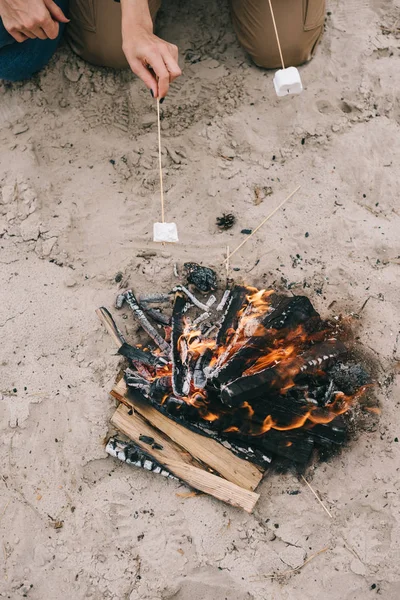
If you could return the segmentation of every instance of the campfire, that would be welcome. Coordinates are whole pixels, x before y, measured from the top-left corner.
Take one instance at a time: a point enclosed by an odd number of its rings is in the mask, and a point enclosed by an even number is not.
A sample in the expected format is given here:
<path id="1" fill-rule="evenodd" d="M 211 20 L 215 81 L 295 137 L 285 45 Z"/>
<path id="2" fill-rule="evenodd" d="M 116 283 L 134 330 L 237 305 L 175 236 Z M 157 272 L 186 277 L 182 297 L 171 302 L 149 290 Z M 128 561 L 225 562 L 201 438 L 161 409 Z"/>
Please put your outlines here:
<path id="1" fill-rule="evenodd" d="M 346 327 L 340 318 L 323 320 L 306 296 L 286 296 L 271 290 L 263 290 L 236 284 L 218 299 L 213 295 L 201 300 L 183 286 L 178 286 L 169 294 L 137 298 L 131 289 L 118 296 L 116 306 L 120 309 L 125 303 L 148 336 L 147 344 L 129 344 L 106 308 L 99 309 L 98 314 L 113 336 L 119 352 L 128 362 L 123 377 L 112 394 L 125 404 L 120 410 L 125 412 L 122 427 L 120 416 L 112 421 L 131 441 L 113 437 L 107 447 L 109 453 L 133 464 L 187 481 L 162 455 L 166 440 L 158 439 L 166 433 L 176 444 L 176 430 L 185 437 L 184 450 L 188 450 L 187 438 L 194 436 L 198 444 L 213 443 L 214 461 L 216 452 L 229 454 L 237 468 L 239 461 L 252 469 L 251 481 L 246 490 L 253 490 L 267 468 L 292 468 L 301 474 L 316 457 L 326 458 L 336 452 L 348 440 L 350 416 L 369 386 L 369 376 L 353 355 Z M 234 480 L 221 472 L 221 459 L 217 466 L 200 458 L 202 468 L 215 478 Z M 130 435 L 125 420 L 138 417 L 137 412 L 141 415 L 134 434 Z"/>

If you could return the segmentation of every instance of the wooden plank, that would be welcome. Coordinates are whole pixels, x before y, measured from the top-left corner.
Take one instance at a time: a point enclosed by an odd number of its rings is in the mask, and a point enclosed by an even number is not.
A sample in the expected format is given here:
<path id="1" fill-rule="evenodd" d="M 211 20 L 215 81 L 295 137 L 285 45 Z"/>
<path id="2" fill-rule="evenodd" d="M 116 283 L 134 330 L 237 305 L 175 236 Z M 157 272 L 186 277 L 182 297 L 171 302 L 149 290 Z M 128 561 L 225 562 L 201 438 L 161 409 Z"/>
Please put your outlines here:
<path id="1" fill-rule="evenodd" d="M 172 441 L 165 435 L 154 428 L 139 414 L 134 411 L 133 414 L 128 414 L 132 411 L 122 403 L 114 413 L 111 419 L 111 423 L 118 429 L 132 440 L 137 445 L 145 451 L 150 454 L 159 462 L 163 464 L 166 459 L 192 465 L 200 469 L 206 469 L 187 452 Z M 153 449 L 150 445 L 139 439 L 142 436 L 146 436 L 154 439 L 156 443 L 163 447 L 163 450 Z"/>
<path id="2" fill-rule="evenodd" d="M 208 494 L 233 506 L 241 508 L 250 513 L 253 509 L 260 495 L 252 492 L 207 471 L 187 452 L 171 441 L 163 434 L 149 425 L 146 420 L 135 412 L 131 415 L 129 409 L 122 403 L 115 412 L 111 420 L 114 426 L 116 427 L 152 456 L 169 471 L 193 488 Z M 153 437 L 156 442 L 161 445 L 162 449 L 153 448 L 139 439 L 141 435 Z"/>
<path id="3" fill-rule="evenodd" d="M 226 479 L 245 489 L 253 491 L 261 481 L 263 474 L 255 465 L 236 456 L 219 442 L 196 433 L 173 421 L 158 411 L 141 399 L 130 396 L 125 382 L 122 378 L 113 388 L 111 395 L 125 404 L 131 402 L 134 409 L 149 421 L 155 427 L 164 433 L 172 440 L 188 451 L 194 457 L 207 465 Z"/>

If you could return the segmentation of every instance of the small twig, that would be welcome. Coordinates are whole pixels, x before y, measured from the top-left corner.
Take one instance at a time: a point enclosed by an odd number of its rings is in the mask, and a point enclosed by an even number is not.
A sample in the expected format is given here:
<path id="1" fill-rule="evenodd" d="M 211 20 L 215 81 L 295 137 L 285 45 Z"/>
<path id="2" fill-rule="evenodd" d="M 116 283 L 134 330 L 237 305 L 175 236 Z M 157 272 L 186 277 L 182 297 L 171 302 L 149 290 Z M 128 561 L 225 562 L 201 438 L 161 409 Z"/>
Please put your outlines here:
<path id="1" fill-rule="evenodd" d="M 324 504 L 317 494 L 316 492 L 302 474 L 301 476 L 302 480 L 304 481 L 311 491 L 316 498 L 317 500 L 329 516 L 332 520 L 333 518 L 333 516 L 328 509 Z"/>
<path id="2" fill-rule="evenodd" d="M 288 575 L 293 574 L 298 572 L 311 561 L 319 555 L 329 550 L 329 547 L 326 547 L 315 553 L 309 557 L 300 565 L 296 568 L 288 570 L 278 573 L 272 573 L 264 576 L 263 578 L 266 579 L 270 579 L 279 578 Z"/>
<path id="3" fill-rule="evenodd" d="M 227 281 L 229 281 L 230 259 L 230 251 L 229 244 L 226 248 L 226 273 Z"/>
<path id="4" fill-rule="evenodd" d="M 11 499 L 9 499 L 4 508 L 0 516 L 0 522 L 4 516 L 7 509 L 11 501 Z"/>
<path id="5" fill-rule="evenodd" d="M 246 237 L 244 241 L 232 252 L 228 255 L 224 262 L 229 264 L 230 259 L 244 244 L 248 242 L 249 239 L 271 218 L 290 198 L 299 190 L 301 186 L 298 186 L 295 190 L 280 203 L 261 223 L 254 229 L 250 235 Z"/>

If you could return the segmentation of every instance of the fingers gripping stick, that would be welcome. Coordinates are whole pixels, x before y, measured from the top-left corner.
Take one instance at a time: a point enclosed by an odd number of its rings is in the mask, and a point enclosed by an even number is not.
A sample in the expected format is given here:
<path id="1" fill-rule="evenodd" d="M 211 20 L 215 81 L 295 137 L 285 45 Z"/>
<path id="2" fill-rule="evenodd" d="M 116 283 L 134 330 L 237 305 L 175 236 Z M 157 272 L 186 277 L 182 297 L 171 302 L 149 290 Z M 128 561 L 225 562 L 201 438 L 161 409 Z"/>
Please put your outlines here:
<path id="1" fill-rule="evenodd" d="M 158 132 L 159 161 L 160 181 L 161 212 L 161 222 L 154 223 L 153 232 L 153 241 L 158 242 L 164 242 L 175 243 L 179 241 L 178 236 L 177 227 L 175 223 L 165 223 L 164 204 L 162 168 L 161 141 L 160 112 L 160 102 L 158 97 L 157 99 L 157 110 Z"/>
<path id="2" fill-rule="evenodd" d="M 293 67 L 285 68 L 285 65 L 279 37 L 272 5 L 272 0 L 269 0 L 269 4 L 274 28 L 281 61 L 282 69 L 278 70 L 275 74 L 273 81 L 276 93 L 280 97 L 291 94 L 300 94 L 303 90 L 300 74 L 297 68 Z"/>

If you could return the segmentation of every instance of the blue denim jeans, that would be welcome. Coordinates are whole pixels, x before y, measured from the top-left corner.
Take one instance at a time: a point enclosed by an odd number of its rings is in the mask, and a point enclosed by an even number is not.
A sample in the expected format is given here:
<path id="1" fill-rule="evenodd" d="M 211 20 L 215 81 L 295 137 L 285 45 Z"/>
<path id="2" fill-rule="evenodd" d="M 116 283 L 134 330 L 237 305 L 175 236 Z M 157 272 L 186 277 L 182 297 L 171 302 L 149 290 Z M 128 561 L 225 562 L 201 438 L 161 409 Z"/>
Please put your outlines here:
<path id="1" fill-rule="evenodd" d="M 1 19 L 0 20 L 0 80 L 15 81 L 19 81 L 27 79 L 40 70 L 48 63 L 55 51 L 64 32 L 65 24 L 59 23 L 59 34 L 57 38 L 53 40 L 29 39 L 21 43 L 16 42 L 12 36 L 5 29 Z M 68 0 L 55 0 L 66 15 L 68 6 Z"/>

